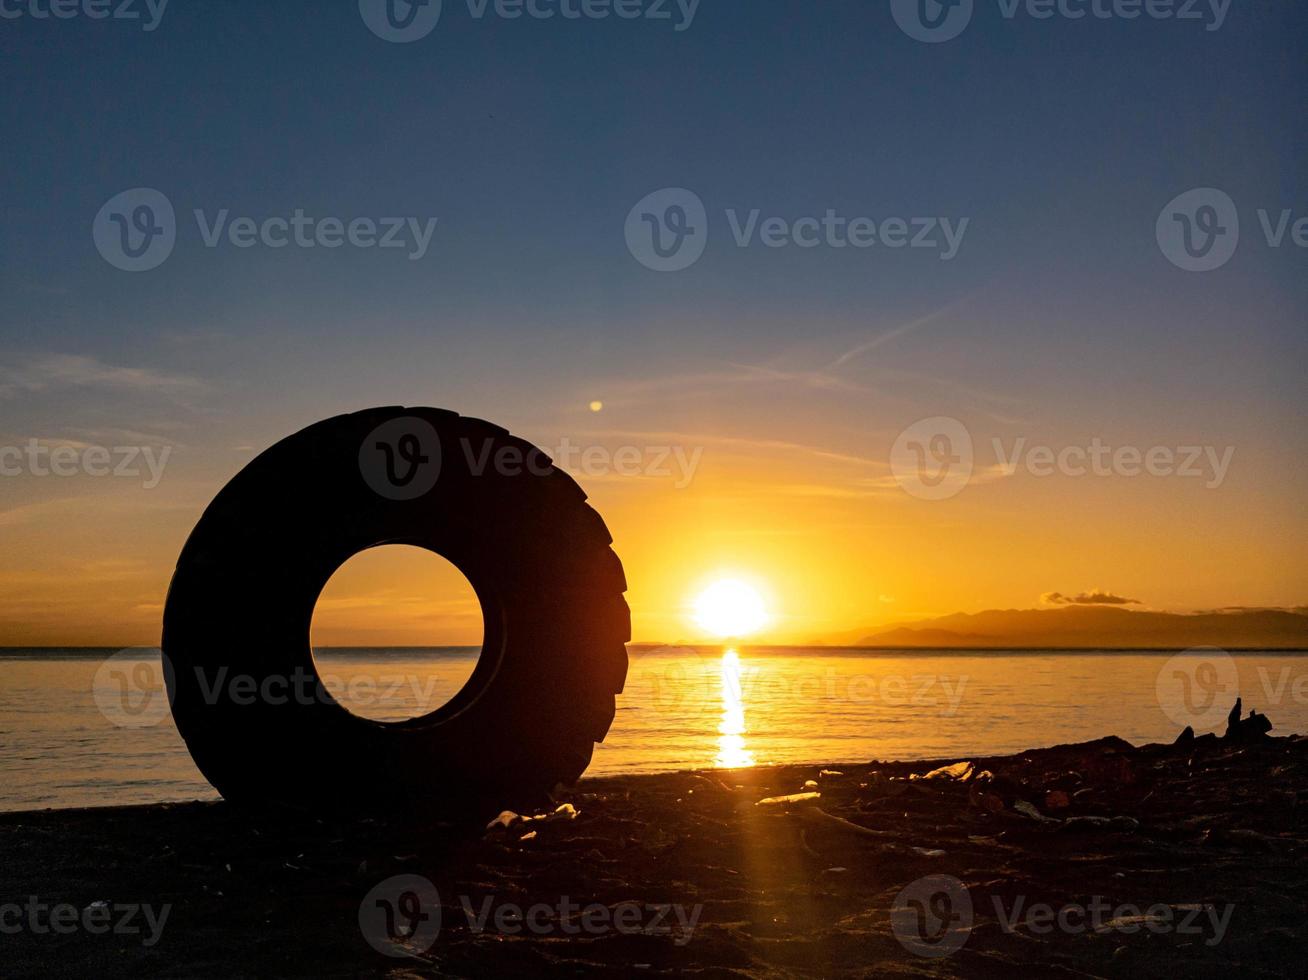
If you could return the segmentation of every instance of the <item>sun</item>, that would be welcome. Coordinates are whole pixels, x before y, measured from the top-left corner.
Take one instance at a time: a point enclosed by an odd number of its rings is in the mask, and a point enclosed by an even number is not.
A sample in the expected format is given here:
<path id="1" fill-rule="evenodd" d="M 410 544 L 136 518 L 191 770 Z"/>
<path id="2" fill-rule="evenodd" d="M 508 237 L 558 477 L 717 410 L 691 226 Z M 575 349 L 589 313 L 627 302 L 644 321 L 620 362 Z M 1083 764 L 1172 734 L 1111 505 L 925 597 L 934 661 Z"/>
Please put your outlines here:
<path id="1" fill-rule="evenodd" d="M 734 579 L 722 579 L 711 584 L 698 595 L 693 603 L 695 623 L 707 632 L 721 638 L 747 636 L 756 632 L 768 622 L 769 616 L 764 600 L 756 590 L 744 582 Z"/>

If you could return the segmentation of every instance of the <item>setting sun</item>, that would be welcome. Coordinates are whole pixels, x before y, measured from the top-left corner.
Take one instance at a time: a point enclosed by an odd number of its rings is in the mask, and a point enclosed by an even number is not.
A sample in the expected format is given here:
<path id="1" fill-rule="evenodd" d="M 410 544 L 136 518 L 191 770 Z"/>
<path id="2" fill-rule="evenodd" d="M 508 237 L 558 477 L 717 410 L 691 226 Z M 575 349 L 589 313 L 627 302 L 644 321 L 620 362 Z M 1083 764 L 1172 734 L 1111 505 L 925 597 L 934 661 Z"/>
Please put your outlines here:
<path id="1" fill-rule="evenodd" d="M 715 582 L 700 593 L 694 602 L 694 618 L 697 625 L 706 631 L 718 637 L 743 637 L 755 633 L 767 623 L 769 618 L 765 603 L 759 593 L 749 585 L 739 580 L 729 579 Z"/>

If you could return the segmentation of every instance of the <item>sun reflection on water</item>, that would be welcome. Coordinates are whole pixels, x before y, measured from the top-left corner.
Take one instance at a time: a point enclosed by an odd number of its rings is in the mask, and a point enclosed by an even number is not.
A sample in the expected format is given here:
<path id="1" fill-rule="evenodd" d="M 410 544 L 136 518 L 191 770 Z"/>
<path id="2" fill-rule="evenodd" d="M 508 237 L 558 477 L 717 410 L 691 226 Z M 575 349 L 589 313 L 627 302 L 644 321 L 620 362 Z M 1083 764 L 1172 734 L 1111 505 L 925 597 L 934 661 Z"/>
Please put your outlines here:
<path id="1" fill-rule="evenodd" d="M 719 726 L 718 753 L 715 759 L 715 765 L 720 768 L 743 768 L 755 765 L 755 755 L 746 748 L 744 737 L 746 733 L 741 668 L 739 657 L 736 649 L 727 649 L 722 656 L 720 671 L 721 675 L 722 716 Z"/>

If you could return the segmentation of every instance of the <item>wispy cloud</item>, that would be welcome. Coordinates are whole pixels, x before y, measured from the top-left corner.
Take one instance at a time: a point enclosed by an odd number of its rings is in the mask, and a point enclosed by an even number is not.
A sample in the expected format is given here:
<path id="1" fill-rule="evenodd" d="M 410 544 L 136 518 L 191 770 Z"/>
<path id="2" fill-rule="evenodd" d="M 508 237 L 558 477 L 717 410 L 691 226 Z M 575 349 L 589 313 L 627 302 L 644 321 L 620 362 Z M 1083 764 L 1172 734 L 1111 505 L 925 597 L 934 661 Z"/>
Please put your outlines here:
<path id="1" fill-rule="evenodd" d="M 18 368 L 0 366 L 0 396 L 65 387 L 91 387 L 145 393 L 181 394 L 198 392 L 206 387 L 205 383 L 191 376 L 163 372 L 148 368 L 109 364 L 89 356 L 64 354 L 37 357 Z"/>
<path id="2" fill-rule="evenodd" d="M 969 297 L 964 297 L 956 301 L 915 319 L 883 331 L 876 336 L 859 344 L 843 353 L 830 362 L 827 370 L 834 370 L 892 341 L 938 321 L 959 308 Z"/>
<path id="3" fill-rule="evenodd" d="M 1041 597 L 1042 602 L 1051 605 L 1136 605 L 1141 604 L 1139 600 L 1120 596 L 1093 588 L 1090 592 L 1083 592 L 1072 595 L 1067 595 L 1060 592 L 1051 592 L 1043 593 Z"/>
<path id="4" fill-rule="evenodd" d="M 599 438 L 611 438 L 628 440 L 645 445 L 661 445 L 718 447 L 749 452 L 791 453 L 812 456 L 832 461 L 861 466 L 870 466 L 888 470 L 889 461 L 840 452 L 823 447 L 789 441 L 727 436 L 717 434 L 674 431 L 651 431 L 616 429 L 591 431 L 589 435 Z"/>

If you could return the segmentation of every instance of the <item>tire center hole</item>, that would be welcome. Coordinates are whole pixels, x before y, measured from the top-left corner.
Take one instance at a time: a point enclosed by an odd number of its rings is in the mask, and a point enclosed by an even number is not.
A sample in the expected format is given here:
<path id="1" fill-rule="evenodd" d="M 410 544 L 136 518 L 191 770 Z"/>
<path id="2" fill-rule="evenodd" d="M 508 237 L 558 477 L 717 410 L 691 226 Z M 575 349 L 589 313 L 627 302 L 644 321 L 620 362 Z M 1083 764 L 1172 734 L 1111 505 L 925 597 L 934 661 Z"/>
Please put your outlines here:
<path id="1" fill-rule="evenodd" d="M 424 716 L 444 705 L 468 682 L 480 657 L 484 630 L 482 608 L 470 582 L 453 564 L 433 552 L 415 546 L 390 544 L 368 549 L 348 559 L 333 575 L 318 598 L 312 618 L 311 641 L 316 668 L 328 692 L 351 713 L 374 721 L 398 722 Z"/>

